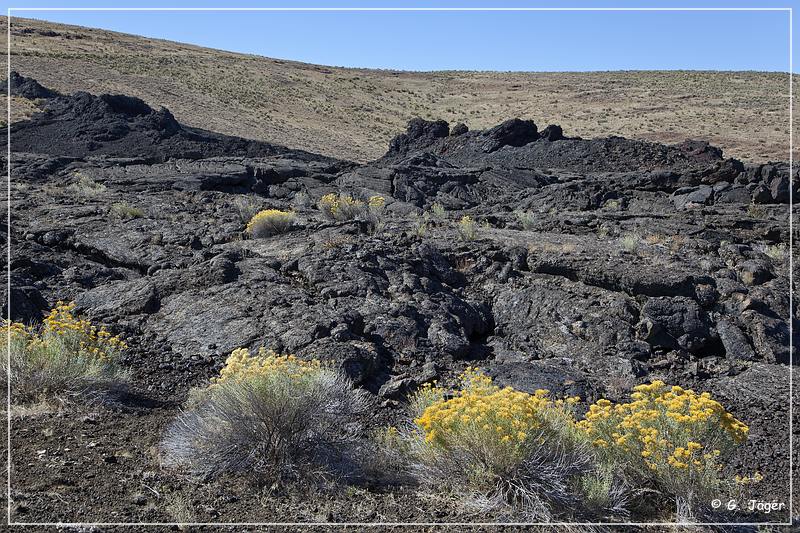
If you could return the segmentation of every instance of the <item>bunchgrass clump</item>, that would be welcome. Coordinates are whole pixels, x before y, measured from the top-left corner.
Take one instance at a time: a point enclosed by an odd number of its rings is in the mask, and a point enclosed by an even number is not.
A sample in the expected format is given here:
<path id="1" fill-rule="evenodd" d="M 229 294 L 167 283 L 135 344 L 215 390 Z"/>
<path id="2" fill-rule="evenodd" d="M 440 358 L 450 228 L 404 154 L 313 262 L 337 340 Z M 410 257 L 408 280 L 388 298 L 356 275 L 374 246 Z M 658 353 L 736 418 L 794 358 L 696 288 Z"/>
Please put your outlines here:
<path id="1" fill-rule="evenodd" d="M 635 233 L 630 233 L 623 236 L 619 239 L 619 243 L 626 252 L 632 253 L 636 251 L 639 247 L 642 241 L 641 236 Z"/>
<path id="2" fill-rule="evenodd" d="M 434 202 L 431 206 L 430 210 L 431 214 L 434 218 L 438 220 L 442 220 L 446 218 L 447 213 L 444 207 L 438 202 Z"/>
<path id="3" fill-rule="evenodd" d="M 130 205 L 126 203 L 113 203 L 108 213 L 114 218 L 121 220 L 127 220 L 141 218 L 144 216 L 144 212 L 139 208 Z"/>
<path id="4" fill-rule="evenodd" d="M 420 239 L 424 238 L 427 234 L 430 228 L 430 215 L 426 212 L 421 215 L 412 215 L 412 229 L 415 236 Z"/>
<path id="5" fill-rule="evenodd" d="M 290 355 L 279 355 L 263 348 L 253 355 L 246 348 L 233 351 L 219 375 L 208 387 L 194 390 L 184 412 L 168 428 L 161 447 L 165 464 L 184 469 L 193 475 L 210 476 L 226 473 L 240 473 L 253 476 L 258 482 L 269 484 L 298 479 L 322 479 L 334 474 L 351 475 L 354 470 L 354 453 L 362 417 L 368 412 L 369 402 L 365 392 L 353 388 L 352 384 L 342 373 L 315 360 L 305 362 Z"/>
<path id="6" fill-rule="evenodd" d="M 471 369 L 462 374 L 460 389 L 447 391 L 435 386 L 425 386 L 411 398 L 410 405 L 413 422 L 408 430 L 398 434 L 397 441 L 408 458 L 409 473 L 423 485 L 444 490 L 467 499 L 471 505 L 485 511 L 512 510 L 530 518 L 547 521 L 555 514 L 575 508 L 579 499 L 573 488 L 580 476 L 591 471 L 591 455 L 588 444 L 576 427 L 572 407 L 577 399 L 553 400 L 545 390 L 529 394 L 507 387 L 499 387 L 481 372 Z"/>
<path id="7" fill-rule="evenodd" d="M 788 248 L 786 244 L 782 243 L 770 245 L 764 245 L 760 247 L 760 251 L 769 257 L 773 261 L 778 263 L 782 263 L 788 256 Z"/>
<path id="8" fill-rule="evenodd" d="M 600 461 L 616 469 L 630 486 L 647 488 L 657 491 L 662 502 L 673 502 L 679 518 L 689 519 L 708 510 L 704 508 L 714 499 L 726 494 L 726 481 L 720 476 L 720 470 L 736 446 L 747 439 L 748 427 L 735 418 L 707 393 L 698 394 L 693 391 L 676 386 L 670 387 L 658 380 L 652 383 L 635 387 L 630 402 L 615 404 L 604 398 L 593 404 L 578 426 L 591 440 Z"/>
<path id="9" fill-rule="evenodd" d="M 336 221 L 343 221 L 355 219 L 360 215 L 365 212 L 366 208 L 365 202 L 350 195 L 342 194 L 330 193 L 323 196 L 317 204 L 318 208 L 325 218 Z"/>
<path id="10" fill-rule="evenodd" d="M 107 191 L 107 187 L 101 183 L 96 182 L 91 178 L 85 175 L 76 172 L 75 175 L 77 178 L 74 182 L 67 187 L 68 190 L 80 196 L 91 197 L 95 197 L 103 194 Z"/>
<path id="11" fill-rule="evenodd" d="M 251 218 L 246 227 L 246 231 L 252 238 L 262 238 L 285 233 L 291 228 L 296 218 L 295 214 L 290 211 L 284 211 L 276 209 L 267 209 L 259 212 Z"/>
<path id="12" fill-rule="evenodd" d="M 117 364 L 121 354 L 127 347 L 120 337 L 112 335 L 103 327 L 98 328 L 86 320 L 74 315 L 75 304 L 59 302 L 38 326 L 29 326 L 16 322 L 8 322 L 2 327 L 10 341 L 10 377 L 4 364 L 2 368 L 3 387 L 10 378 L 12 402 L 16 404 L 25 404 L 68 395 L 101 395 L 123 389 L 129 375 Z"/>

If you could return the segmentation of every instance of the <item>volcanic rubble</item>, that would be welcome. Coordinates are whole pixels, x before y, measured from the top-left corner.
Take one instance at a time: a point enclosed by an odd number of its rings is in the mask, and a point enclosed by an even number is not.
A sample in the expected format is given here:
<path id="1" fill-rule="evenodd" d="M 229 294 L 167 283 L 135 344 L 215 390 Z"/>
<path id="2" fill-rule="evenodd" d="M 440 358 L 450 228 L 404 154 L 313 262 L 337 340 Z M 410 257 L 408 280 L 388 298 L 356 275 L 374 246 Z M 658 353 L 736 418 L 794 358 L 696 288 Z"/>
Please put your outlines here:
<path id="1" fill-rule="evenodd" d="M 467 366 L 483 367 L 496 381 L 527 391 L 543 388 L 592 400 L 602 396 L 621 400 L 633 385 L 655 379 L 709 391 L 752 429 L 731 470 L 764 473 L 763 496 L 785 499 L 788 475 L 789 263 L 789 187 L 793 181 L 786 163 L 743 164 L 704 142 L 690 141 L 670 146 L 615 137 L 588 140 L 566 137 L 558 125 L 539 130 L 532 121 L 513 119 L 483 131 L 414 118 L 381 159 L 361 164 L 183 126 L 166 109 L 154 110 L 137 98 L 118 95 L 59 95 L 17 75 L 11 93 L 43 99 L 41 113 L 11 126 L 11 226 L 2 235 L 11 241 L 11 319 L 33 322 L 58 300 L 75 300 L 81 313 L 121 334 L 130 346 L 123 363 L 132 370 L 136 392 L 128 410 L 110 412 L 102 423 L 113 440 L 114 427 L 131 427 L 156 443 L 161 422 L 143 428 L 138 421 L 151 408 L 173 415 L 190 387 L 206 383 L 234 348 L 268 346 L 282 352 L 334 361 L 359 385 L 378 397 L 377 425 L 397 417 L 405 394 L 434 379 L 446 382 Z M 43 463 L 25 459 L 44 445 L 36 420 L 14 427 L 15 495 L 19 512 L 68 519 L 70 512 L 94 519 L 93 510 L 65 506 L 40 494 L 55 485 L 130 499 L 127 489 L 112 481 L 97 490 L 97 478 L 84 479 L 87 457 Z M 314 205 L 330 191 L 386 198 L 382 224 L 371 232 L 360 221 L 326 222 Z M 291 232 L 266 239 L 246 239 L 236 206 L 244 196 L 260 208 L 295 209 L 299 222 Z M 473 240 L 459 239 L 458 220 L 466 214 L 479 223 Z M 142 216 L 115 218 L 114 204 L 136 207 Z M 87 427 L 79 422 L 57 423 L 81 434 Z M 123 508 L 116 517 L 146 516 Z M 140 457 L 138 475 L 150 469 Z"/>

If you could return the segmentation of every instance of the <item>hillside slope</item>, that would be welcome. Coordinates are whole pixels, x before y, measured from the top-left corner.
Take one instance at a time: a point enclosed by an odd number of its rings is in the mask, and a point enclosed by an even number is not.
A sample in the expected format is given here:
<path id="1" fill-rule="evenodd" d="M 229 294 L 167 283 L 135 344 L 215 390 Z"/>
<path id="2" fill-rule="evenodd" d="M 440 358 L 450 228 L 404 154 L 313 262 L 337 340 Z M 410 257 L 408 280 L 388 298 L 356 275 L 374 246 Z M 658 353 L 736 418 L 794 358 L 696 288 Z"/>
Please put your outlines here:
<path id="1" fill-rule="evenodd" d="M 410 72 L 326 67 L 235 53 L 100 30 L 15 18 L 12 23 L 11 68 L 65 94 L 82 89 L 96 94 L 114 92 L 138 96 L 153 106 L 167 106 L 181 123 L 227 134 L 267 141 L 345 159 L 364 161 L 382 156 L 391 137 L 414 116 L 465 123 L 472 129 L 486 128 L 513 116 L 536 118 L 540 123 L 558 123 L 574 134 L 585 137 L 617 135 L 663 142 L 679 142 L 688 137 L 707 140 L 723 149 L 727 155 L 748 161 L 786 160 L 788 131 L 788 80 L 786 74 L 745 72 L 684 72 L 530 73 L 468 72 Z M 34 108 L 20 99 L 14 102 L 14 116 L 28 116 Z M 4 42 L 7 29 L 3 20 L 0 36 Z"/>

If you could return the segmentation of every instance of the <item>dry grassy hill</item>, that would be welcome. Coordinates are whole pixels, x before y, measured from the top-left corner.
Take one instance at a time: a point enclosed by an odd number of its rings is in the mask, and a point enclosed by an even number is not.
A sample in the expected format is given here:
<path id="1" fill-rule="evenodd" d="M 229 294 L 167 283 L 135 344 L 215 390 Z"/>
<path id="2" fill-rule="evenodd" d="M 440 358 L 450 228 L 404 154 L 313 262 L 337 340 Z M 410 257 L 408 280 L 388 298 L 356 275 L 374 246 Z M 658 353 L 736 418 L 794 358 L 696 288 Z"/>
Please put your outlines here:
<path id="1" fill-rule="evenodd" d="M 472 128 L 482 128 L 514 116 L 533 118 L 538 124 L 560 123 L 567 134 L 588 137 L 614 135 L 675 143 L 688 137 L 705 139 L 723 148 L 727 154 L 745 160 L 786 160 L 788 147 L 788 76 L 777 73 L 739 72 L 644 71 L 581 73 L 413 72 L 328 67 L 235 53 L 101 30 L 16 18 L 12 20 L 11 68 L 59 91 L 119 92 L 139 96 L 150 104 L 167 106 L 181 122 L 225 133 L 264 140 L 362 162 L 383 155 L 388 141 L 414 116 L 464 122 Z M 14 116 L 21 117 L 33 110 L 24 102 L 14 102 Z M 5 41 L 7 23 L 3 20 L 0 34 Z"/>

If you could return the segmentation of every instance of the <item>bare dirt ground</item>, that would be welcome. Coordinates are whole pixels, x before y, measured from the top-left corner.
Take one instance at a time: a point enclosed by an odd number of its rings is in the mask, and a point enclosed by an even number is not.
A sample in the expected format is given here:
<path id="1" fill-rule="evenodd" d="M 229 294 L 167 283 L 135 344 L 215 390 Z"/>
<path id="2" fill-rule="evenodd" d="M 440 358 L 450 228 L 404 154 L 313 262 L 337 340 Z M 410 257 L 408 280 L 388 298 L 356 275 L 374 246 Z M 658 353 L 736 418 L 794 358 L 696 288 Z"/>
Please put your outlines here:
<path id="1" fill-rule="evenodd" d="M 115 92 L 137 96 L 151 105 L 168 107 L 182 123 L 227 134 L 268 141 L 350 160 L 365 161 L 382 156 L 391 137 L 413 116 L 465 123 L 474 130 L 488 127 L 514 116 L 534 119 L 539 124 L 558 123 L 574 135 L 589 137 L 613 135 L 670 143 L 690 138 L 706 140 L 723 149 L 726 155 L 748 161 L 784 160 L 788 159 L 788 75 L 779 73 L 741 72 L 649 71 L 572 73 L 412 72 L 328 67 L 229 52 L 101 30 L 16 18 L 11 21 L 11 68 L 59 91 Z M 33 108 L 15 100 L 14 116 L 29 116 Z M 5 48 L 6 22 L 0 23 L 0 39 Z"/>

